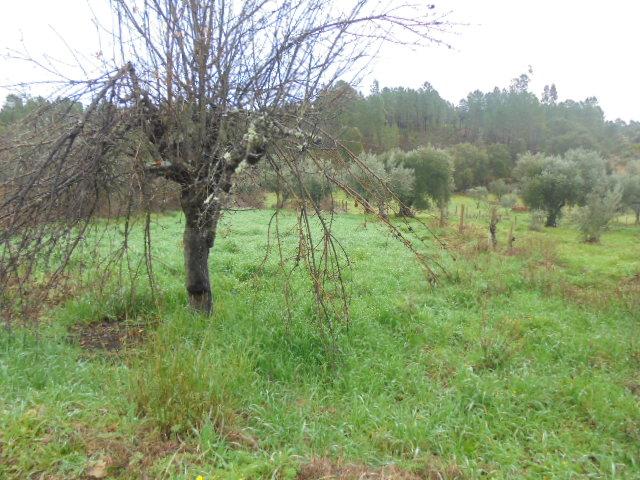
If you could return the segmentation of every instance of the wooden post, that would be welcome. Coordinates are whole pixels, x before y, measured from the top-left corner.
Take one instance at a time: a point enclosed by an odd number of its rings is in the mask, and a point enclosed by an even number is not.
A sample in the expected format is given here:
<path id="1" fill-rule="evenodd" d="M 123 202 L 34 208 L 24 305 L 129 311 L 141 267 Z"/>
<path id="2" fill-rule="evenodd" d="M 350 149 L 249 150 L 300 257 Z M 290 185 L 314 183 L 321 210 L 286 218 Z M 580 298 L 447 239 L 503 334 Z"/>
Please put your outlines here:
<path id="1" fill-rule="evenodd" d="M 497 207 L 493 207 L 491 211 L 491 216 L 489 228 L 491 243 L 492 248 L 495 250 L 497 247 L 498 242 L 497 239 L 497 225 L 499 221 L 499 217 Z"/>
<path id="2" fill-rule="evenodd" d="M 463 203 L 461 206 L 460 213 L 459 232 L 460 233 L 462 234 L 464 230 L 464 222 L 465 206 Z"/>

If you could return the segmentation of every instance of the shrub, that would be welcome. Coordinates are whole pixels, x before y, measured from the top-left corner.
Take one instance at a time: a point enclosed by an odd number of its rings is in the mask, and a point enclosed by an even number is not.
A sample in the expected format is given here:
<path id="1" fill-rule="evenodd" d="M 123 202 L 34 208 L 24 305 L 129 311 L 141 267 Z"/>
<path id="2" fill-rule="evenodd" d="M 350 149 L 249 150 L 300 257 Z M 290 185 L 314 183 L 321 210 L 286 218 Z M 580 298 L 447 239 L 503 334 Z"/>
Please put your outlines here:
<path id="1" fill-rule="evenodd" d="M 504 195 L 500 200 L 500 204 L 503 208 L 508 209 L 512 209 L 517 203 L 517 198 L 515 195 L 509 194 L 508 195 Z"/>
<path id="2" fill-rule="evenodd" d="M 511 189 L 509 185 L 502 179 L 498 179 L 489 183 L 488 187 L 488 191 L 495 195 L 498 200 L 500 201 L 504 195 L 507 195 Z"/>
<path id="3" fill-rule="evenodd" d="M 621 204 L 622 192 L 618 185 L 612 189 L 608 190 L 599 189 L 587 195 L 585 206 L 580 208 L 576 213 L 576 218 L 579 229 L 585 242 L 595 243 L 600 241 L 601 234 L 607 229 L 610 222 L 616 215 Z"/>

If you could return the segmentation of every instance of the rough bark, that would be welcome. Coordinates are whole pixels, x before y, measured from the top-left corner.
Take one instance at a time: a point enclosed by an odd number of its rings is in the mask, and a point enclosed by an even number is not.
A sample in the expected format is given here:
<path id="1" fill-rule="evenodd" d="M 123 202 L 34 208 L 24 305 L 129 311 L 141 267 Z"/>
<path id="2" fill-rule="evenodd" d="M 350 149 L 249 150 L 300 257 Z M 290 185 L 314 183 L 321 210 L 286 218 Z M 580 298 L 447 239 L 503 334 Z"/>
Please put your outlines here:
<path id="1" fill-rule="evenodd" d="M 557 210 L 553 210 L 548 213 L 545 225 L 547 227 L 555 227 L 557 226 L 558 212 Z"/>
<path id="2" fill-rule="evenodd" d="M 186 222 L 183 237 L 183 241 L 186 281 L 186 287 L 190 307 L 196 311 L 209 315 L 213 312 L 213 297 L 210 279 L 208 260 L 210 250 L 213 246 L 215 238 L 217 222 L 219 215 L 219 204 L 205 203 L 201 196 L 183 192 L 181 200 Z"/>
<path id="3" fill-rule="evenodd" d="M 401 204 L 399 208 L 398 216 L 403 217 L 415 217 L 415 214 L 411 208 L 403 204 Z"/>
<path id="4" fill-rule="evenodd" d="M 213 241 L 211 232 L 207 232 L 197 227 L 191 226 L 187 224 L 184 231 L 184 253 L 186 277 L 186 288 L 188 293 L 189 303 L 190 307 L 197 311 L 207 314 L 211 314 L 213 306 L 213 301 L 209 275 L 208 262 L 209 252 Z"/>

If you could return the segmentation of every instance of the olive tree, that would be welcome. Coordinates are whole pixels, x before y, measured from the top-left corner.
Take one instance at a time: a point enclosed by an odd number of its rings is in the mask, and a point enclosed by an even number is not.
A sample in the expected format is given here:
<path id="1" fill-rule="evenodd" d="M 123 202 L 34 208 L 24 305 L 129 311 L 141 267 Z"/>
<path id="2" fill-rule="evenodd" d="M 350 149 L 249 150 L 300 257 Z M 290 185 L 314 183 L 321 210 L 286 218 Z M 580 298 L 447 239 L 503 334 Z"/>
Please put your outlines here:
<path id="1" fill-rule="evenodd" d="M 582 204 L 587 203 L 587 197 L 590 193 L 599 189 L 602 191 L 603 184 L 607 182 L 607 162 L 598 152 L 581 148 L 568 150 L 562 157 L 567 161 L 575 164 L 580 182 L 579 192 L 578 194 L 577 203 Z"/>
<path id="2" fill-rule="evenodd" d="M 585 242 L 594 243 L 599 242 L 602 234 L 607 229 L 609 224 L 617 215 L 622 197 L 622 191 L 620 185 L 616 184 L 608 188 L 603 185 L 595 189 L 587 194 L 585 205 L 581 207 L 576 213 L 576 217 L 579 229 Z"/>
<path id="3" fill-rule="evenodd" d="M 412 208 L 424 209 L 428 207 L 432 201 L 441 211 L 447 206 L 454 189 L 453 170 L 453 160 L 447 151 L 429 146 L 416 149 L 396 156 L 394 160 L 397 165 L 401 165 L 414 171 L 415 179 L 414 187 L 406 195 L 401 196 L 400 215 L 412 215 Z"/>
<path id="4" fill-rule="evenodd" d="M 578 169 L 575 163 L 556 156 L 548 156 L 541 154 L 533 154 L 527 153 L 519 156 L 514 173 L 521 181 L 521 192 L 524 203 L 531 209 L 546 211 L 546 219 L 545 226 L 550 227 L 556 227 L 564 206 L 574 204 L 579 198 L 581 183 Z"/>
<path id="5" fill-rule="evenodd" d="M 2 184 L 6 193 L 0 203 L 1 285 L 25 277 L 34 271 L 36 254 L 44 248 L 62 250 L 56 272 L 61 271 L 95 215 L 101 200 L 120 182 L 127 191 L 146 191 L 157 177 L 177 183 L 185 223 L 183 239 L 186 286 L 190 305 L 197 311 L 210 313 L 213 306 L 208 255 L 215 242 L 218 221 L 239 170 L 264 161 L 277 172 L 283 163 L 300 179 L 309 157 L 318 164 L 336 144 L 323 134 L 323 112 L 318 99 L 339 79 L 352 78 L 385 41 L 416 43 L 434 40 L 433 34 L 446 27 L 430 5 L 368 0 L 339 1 L 225 0 L 111 0 L 114 26 L 105 49 L 99 53 L 101 73 L 86 79 L 60 79 L 66 95 L 85 104 L 81 112 L 69 109 L 56 124 L 16 137 L 4 150 L 3 162 L 26 165 L 19 175 Z"/>
<path id="6" fill-rule="evenodd" d="M 488 186 L 488 191 L 497 197 L 499 203 L 503 196 L 511 192 L 510 186 L 502 179 L 497 179 L 490 182 Z"/>
<path id="7" fill-rule="evenodd" d="M 599 153 L 583 149 L 574 149 L 566 152 L 563 157 L 526 153 L 519 156 L 514 173 L 520 181 L 523 200 L 529 208 L 543 210 L 547 213 L 546 226 L 555 227 L 564 207 L 570 205 L 584 205 L 590 200 L 589 195 L 607 184 L 609 180 L 606 169 L 606 162 Z"/>
<path id="8" fill-rule="evenodd" d="M 396 200 L 400 202 L 411 196 L 415 185 L 415 171 L 404 166 L 397 161 L 397 157 L 404 156 L 401 151 L 390 151 L 382 154 L 362 153 L 357 157 L 359 161 L 353 164 L 346 173 L 347 181 L 352 188 L 356 192 L 370 204 L 376 207 L 383 218 L 388 218 L 387 208 L 392 201 Z"/>
<path id="9" fill-rule="evenodd" d="M 640 174 L 633 174 L 622 177 L 620 180 L 622 191 L 622 196 L 621 201 L 623 205 L 634 212 L 636 225 L 640 225 Z"/>

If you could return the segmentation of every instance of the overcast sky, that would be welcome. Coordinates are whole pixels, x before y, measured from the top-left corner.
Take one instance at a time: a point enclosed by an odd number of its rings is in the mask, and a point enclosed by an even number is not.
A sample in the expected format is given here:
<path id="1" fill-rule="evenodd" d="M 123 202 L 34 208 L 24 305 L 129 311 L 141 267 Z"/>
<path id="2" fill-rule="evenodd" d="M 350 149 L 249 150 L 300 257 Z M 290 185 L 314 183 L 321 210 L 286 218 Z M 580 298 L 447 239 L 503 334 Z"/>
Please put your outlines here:
<path id="1" fill-rule="evenodd" d="M 533 67 L 531 90 L 539 96 L 545 84 L 555 83 L 561 99 L 581 100 L 596 95 L 608 119 L 640 120 L 640 26 L 640 1 L 636 0 L 475 0 L 432 0 L 440 11 L 451 11 L 450 20 L 468 24 L 455 27 L 456 34 L 445 37 L 454 49 L 435 46 L 412 51 L 404 47 L 386 47 L 372 67 L 372 71 L 363 84 L 368 84 L 375 78 L 383 86 L 401 86 L 418 87 L 427 80 L 447 99 L 455 103 L 476 88 L 485 91 L 507 86 L 513 78 Z M 46 54 L 56 58 L 68 58 L 66 43 L 89 54 L 98 52 L 95 27 L 90 22 L 91 15 L 86 0 L 2 0 L 0 8 L 0 50 L 4 53 L 7 48 L 21 48 L 22 40 L 34 55 Z M 0 84 L 43 77 L 26 66 L 0 59 Z M 0 101 L 7 91 L 0 89 Z"/>

